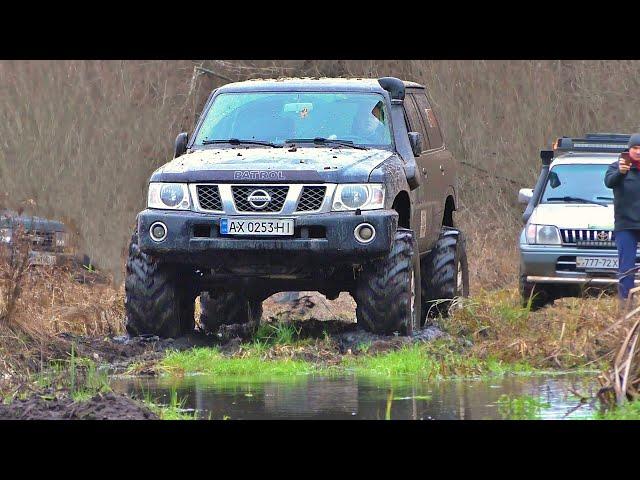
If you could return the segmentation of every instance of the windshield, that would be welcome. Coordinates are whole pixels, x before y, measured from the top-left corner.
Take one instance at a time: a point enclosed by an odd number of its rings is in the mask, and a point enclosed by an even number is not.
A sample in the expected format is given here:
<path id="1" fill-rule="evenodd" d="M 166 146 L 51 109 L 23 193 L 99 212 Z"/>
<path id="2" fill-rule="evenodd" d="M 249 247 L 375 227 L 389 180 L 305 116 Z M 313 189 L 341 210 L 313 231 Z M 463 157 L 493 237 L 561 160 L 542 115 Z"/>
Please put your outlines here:
<path id="1" fill-rule="evenodd" d="M 391 133 L 388 113 L 382 95 L 366 93 L 274 92 L 252 92 L 250 93 L 225 93 L 218 95 L 209 109 L 195 139 L 194 145 L 203 145 L 216 141 L 233 139 L 242 140 L 257 140 L 281 145 L 287 140 L 323 138 L 330 140 L 342 140 L 365 146 L 391 147 Z"/>
<path id="2" fill-rule="evenodd" d="M 568 203 L 581 203 L 580 201 L 572 200 L 571 197 L 599 203 L 611 203 L 613 200 L 613 191 L 604 185 L 604 178 L 608 165 L 606 164 L 568 164 L 554 166 L 549 173 L 547 183 L 540 203 L 555 203 L 564 201 Z"/>

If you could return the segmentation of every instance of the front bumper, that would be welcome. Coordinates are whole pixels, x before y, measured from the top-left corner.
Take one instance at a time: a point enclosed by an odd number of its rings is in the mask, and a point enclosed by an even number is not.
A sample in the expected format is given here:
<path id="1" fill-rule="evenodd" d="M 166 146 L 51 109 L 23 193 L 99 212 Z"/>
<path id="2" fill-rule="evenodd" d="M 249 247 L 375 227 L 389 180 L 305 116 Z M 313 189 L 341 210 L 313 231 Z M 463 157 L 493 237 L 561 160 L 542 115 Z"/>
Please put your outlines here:
<path id="1" fill-rule="evenodd" d="M 294 235 L 290 237 L 264 237 L 228 236 L 220 234 L 220 219 L 230 216 L 198 213 L 190 211 L 170 211 L 147 209 L 138 214 L 139 245 L 143 252 L 164 258 L 167 262 L 182 263 L 212 268 L 228 265 L 300 265 L 303 261 L 313 265 L 322 264 L 347 263 L 360 264 L 369 259 L 382 256 L 390 251 L 398 222 L 398 213 L 392 210 L 363 211 L 359 216 L 354 212 L 336 212 L 321 214 L 286 216 L 281 218 L 294 218 Z M 368 244 L 359 243 L 354 236 L 354 228 L 361 223 L 369 223 L 377 230 L 374 239 Z M 167 237 L 158 243 L 151 238 L 149 228 L 156 222 L 163 222 L 167 228 Z M 264 218 L 279 218 L 278 214 Z"/>
<path id="2" fill-rule="evenodd" d="M 602 249 L 555 246 L 529 245 L 520 243 L 520 261 L 521 273 L 526 277 L 526 281 L 532 283 L 544 283 L 574 285 L 585 285 L 604 286 L 618 283 L 617 270 L 588 271 L 576 268 L 576 257 L 581 256 L 617 258 L 618 254 L 616 249 Z M 637 251 L 636 266 L 640 265 L 640 250 Z M 636 275 L 636 284 L 640 286 L 640 276 Z"/>

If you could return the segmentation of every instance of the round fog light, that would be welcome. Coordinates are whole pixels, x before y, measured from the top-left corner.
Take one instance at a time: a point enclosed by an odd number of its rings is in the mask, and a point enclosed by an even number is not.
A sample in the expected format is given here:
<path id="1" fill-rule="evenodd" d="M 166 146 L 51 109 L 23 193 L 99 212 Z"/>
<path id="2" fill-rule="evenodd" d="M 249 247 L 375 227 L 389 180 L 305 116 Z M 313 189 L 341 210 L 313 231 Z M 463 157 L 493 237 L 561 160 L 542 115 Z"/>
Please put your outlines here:
<path id="1" fill-rule="evenodd" d="M 166 238 L 167 234 L 167 228 L 162 222 L 157 222 L 150 226 L 150 235 L 153 240 L 157 242 L 161 242 Z"/>
<path id="2" fill-rule="evenodd" d="M 359 224 L 354 231 L 354 235 L 357 240 L 362 243 L 369 243 L 374 239 L 375 235 L 375 230 L 373 226 L 367 223 Z"/>

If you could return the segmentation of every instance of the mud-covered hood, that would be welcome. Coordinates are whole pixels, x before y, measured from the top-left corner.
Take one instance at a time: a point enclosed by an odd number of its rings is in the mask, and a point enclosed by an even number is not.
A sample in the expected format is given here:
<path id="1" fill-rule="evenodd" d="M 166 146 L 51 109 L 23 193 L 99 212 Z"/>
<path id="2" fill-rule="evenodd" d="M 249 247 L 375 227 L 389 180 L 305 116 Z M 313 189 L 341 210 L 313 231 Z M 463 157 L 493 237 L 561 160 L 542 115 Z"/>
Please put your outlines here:
<path id="1" fill-rule="evenodd" d="M 606 229 L 613 230 L 614 226 L 614 209 L 612 204 L 605 207 L 597 205 L 587 204 L 539 204 L 535 209 L 529 220 L 530 223 L 539 224 L 554 225 L 560 228 L 591 229 Z"/>
<path id="2" fill-rule="evenodd" d="M 197 150 L 177 158 L 155 171 L 152 175 L 150 181 L 174 182 L 208 182 L 212 181 L 253 182 L 316 182 L 320 183 L 357 182 L 367 182 L 372 170 L 395 153 L 387 150 L 372 149 L 364 150 L 345 148 L 298 148 L 294 150 L 286 148 L 241 148 L 234 148 Z"/>

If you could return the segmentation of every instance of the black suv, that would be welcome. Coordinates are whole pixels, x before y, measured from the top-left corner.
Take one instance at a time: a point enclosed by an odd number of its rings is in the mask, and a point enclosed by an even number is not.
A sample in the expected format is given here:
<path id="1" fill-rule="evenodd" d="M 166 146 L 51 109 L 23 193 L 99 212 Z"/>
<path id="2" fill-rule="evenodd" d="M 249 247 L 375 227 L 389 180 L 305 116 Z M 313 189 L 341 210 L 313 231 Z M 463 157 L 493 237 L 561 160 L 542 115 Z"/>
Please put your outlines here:
<path id="1" fill-rule="evenodd" d="M 130 243 L 126 282 L 126 325 L 129 333 L 174 337 L 194 329 L 194 300 L 200 295 L 201 308 L 200 325 L 207 331 L 216 331 L 220 325 L 260 320 L 262 300 L 279 291 L 317 290 L 331 300 L 346 290 L 357 302 L 357 323 L 370 332 L 410 334 L 424 323 L 428 313 L 447 313 L 455 297 L 468 295 L 468 270 L 463 238 L 452 222 L 457 203 L 456 175 L 457 163 L 445 146 L 438 122 L 423 86 L 390 77 L 378 79 L 297 79 L 255 80 L 226 85 L 213 91 L 192 136 L 182 133 L 176 138 L 174 159 L 154 172 L 149 180 L 148 207 L 137 215 L 137 228 Z"/>

